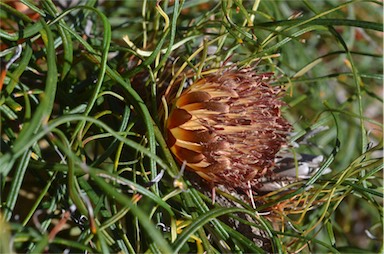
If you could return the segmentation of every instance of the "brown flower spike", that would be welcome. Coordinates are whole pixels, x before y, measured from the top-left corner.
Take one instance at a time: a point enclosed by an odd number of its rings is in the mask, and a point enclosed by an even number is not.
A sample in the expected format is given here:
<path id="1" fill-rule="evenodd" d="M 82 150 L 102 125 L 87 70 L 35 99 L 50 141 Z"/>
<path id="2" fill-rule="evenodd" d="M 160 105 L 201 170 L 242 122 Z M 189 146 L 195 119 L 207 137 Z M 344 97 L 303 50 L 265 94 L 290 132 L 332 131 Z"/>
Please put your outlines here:
<path id="1" fill-rule="evenodd" d="M 279 99 L 280 89 L 272 87 L 268 84 L 273 73 L 256 74 L 251 68 L 238 70 L 228 70 L 198 80 L 187 89 L 176 99 L 174 107 L 167 121 L 167 139 L 169 147 L 177 159 L 213 185 L 220 184 L 230 188 L 239 188 L 244 190 L 255 189 L 261 186 L 260 179 L 271 174 L 276 154 L 286 142 L 286 138 L 291 128 L 290 124 L 282 117 L 280 107 L 285 104 Z"/>

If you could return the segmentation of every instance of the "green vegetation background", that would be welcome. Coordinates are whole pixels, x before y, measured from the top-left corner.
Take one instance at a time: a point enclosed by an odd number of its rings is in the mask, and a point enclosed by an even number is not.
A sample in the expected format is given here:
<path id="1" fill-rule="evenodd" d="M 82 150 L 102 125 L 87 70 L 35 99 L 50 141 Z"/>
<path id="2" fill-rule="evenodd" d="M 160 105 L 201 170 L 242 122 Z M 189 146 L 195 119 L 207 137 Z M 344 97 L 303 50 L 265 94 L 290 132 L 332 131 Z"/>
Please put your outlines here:
<path id="1" fill-rule="evenodd" d="M 274 253 L 296 252 L 313 253 L 383 252 L 382 235 L 383 178 L 382 141 L 383 6 L 381 1 L 245 1 L 237 0 L 209 1 L 205 0 L 177 1 L 41 1 L 37 2 L 24 0 L 25 9 L 13 1 L 0 2 L 1 73 L 0 116 L 1 120 L 0 167 L 1 195 L 0 252 L 63 252 L 67 247 L 71 252 L 134 253 L 208 252 L 263 253 L 263 248 L 221 222 L 220 216 L 237 212 L 249 214 L 259 223 L 250 225 L 263 229 L 270 239 Z M 298 141 L 312 131 L 321 130 L 296 151 L 325 156 L 324 170 L 328 165 L 333 171 L 325 176 L 315 175 L 308 183 L 289 195 L 275 193 L 266 197 L 266 204 L 261 208 L 278 207 L 277 216 L 283 223 L 276 222 L 274 217 L 258 216 L 252 208 L 224 208 L 217 205 L 213 208 L 210 200 L 189 185 L 188 179 L 178 178 L 179 169 L 165 145 L 162 120 L 158 113 L 163 89 L 189 71 L 193 79 L 203 75 L 205 70 L 221 68 L 225 63 L 241 67 L 256 64 L 255 71 L 275 73 L 276 80 L 273 85 L 285 86 L 287 107 L 284 114 L 296 128 L 291 141 Z M 163 173 L 162 179 L 149 186 L 150 180 Z M 70 220 L 68 210 L 77 207 Z"/>

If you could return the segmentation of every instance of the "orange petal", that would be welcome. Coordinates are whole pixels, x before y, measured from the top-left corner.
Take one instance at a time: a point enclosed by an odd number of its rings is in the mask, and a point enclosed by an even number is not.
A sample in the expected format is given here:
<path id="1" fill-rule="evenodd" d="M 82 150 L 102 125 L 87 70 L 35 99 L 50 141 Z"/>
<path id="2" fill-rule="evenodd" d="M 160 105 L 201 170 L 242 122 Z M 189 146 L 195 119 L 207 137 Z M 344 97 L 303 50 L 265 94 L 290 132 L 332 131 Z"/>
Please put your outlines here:
<path id="1" fill-rule="evenodd" d="M 192 115 L 187 112 L 187 111 L 183 109 L 175 108 L 172 112 L 168 120 L 168 129 L 171 129 L 179 126 L 188 121 L 192 118 Z"/>

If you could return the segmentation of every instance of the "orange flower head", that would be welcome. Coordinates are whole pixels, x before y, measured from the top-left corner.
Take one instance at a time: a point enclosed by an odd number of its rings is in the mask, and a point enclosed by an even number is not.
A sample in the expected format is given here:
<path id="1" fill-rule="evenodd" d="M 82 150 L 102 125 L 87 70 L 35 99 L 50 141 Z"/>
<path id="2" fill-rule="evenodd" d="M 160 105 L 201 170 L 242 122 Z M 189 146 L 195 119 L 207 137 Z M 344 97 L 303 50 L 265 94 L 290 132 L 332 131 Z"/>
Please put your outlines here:
<path id="1" fill-rule="evenodd" d="M 251 68 L 237 70 L 228 70 L 198 80 L 182 93 L 174 102 L 174 107 L 167 121 L 167 141 L 170 148 L 177 160 L 186 164 L 187 168 L 194 171 L 206 180 L 214 184 L 221 184 L 231 188 L 249 189 L 249 185 L 255 188 L 260 184 L 258 180 L 271 173 L 274 163 L 276 154 L 282 146 L 286 144 L 287 136 L 291 128 L 290 124 L 282 117 L 280 107 L 285 104 L 280 100 L 280 89 L 272 87 L 268 84 L 272 77 L 272 73 L 256 74 Z"/>

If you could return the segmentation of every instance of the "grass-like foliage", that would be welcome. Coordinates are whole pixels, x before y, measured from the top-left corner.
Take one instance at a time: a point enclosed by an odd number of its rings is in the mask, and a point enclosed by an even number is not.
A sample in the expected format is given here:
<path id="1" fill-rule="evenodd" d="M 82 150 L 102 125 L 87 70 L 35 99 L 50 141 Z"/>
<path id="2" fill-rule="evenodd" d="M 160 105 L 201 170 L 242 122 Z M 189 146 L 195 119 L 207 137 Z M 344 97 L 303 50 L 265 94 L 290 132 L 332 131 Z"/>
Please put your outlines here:
<path id="1" fill-rule="evenodd" d="M 201 0 L 79 1 L 24 0 L 0 2 L 1 73 L 0 82 L 0 183 L 0 252 L 62 253 L 66 248 L 72 253 L 162 253 L 185 252 L 212 253 L 233 252 L 240 253 L 287 252 L 314 253 L 383 252 L 382 101 L 383 48 L 382 1 L 297 1 L 231 0 L 215 1 Z M 227 65 L 241 67 L 253 66 L 257 72 L 273 72 L 275 77 L 273 85 L 285 87 L 285 116 L 295 128 L 290 141 L 301 145 L 292 149 L 296 152 L 325 156 L 324 164 L 319 172 L 306 182 L 295 183 L 286 189 L 253 197 L 258 205 L 255 210 L 249 205 L 224 207 L 219 203 L 214 204 L 205 194 L 192 186 L 186 174 L 180 174 L 180 167 L 171 155 L 164 138 L 164 109 L 172 108 L 162 95 L 169 85 L 181 90 L 181 85 Z M 239 223 L 262 231 L 269 244 L 256 241 L 222 220 L 235 214 L 247 215 L 246 219 L 239 218 Z M 333 172 L 323 175 L 319 173 L 329 167 Z"/>

